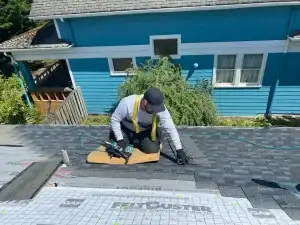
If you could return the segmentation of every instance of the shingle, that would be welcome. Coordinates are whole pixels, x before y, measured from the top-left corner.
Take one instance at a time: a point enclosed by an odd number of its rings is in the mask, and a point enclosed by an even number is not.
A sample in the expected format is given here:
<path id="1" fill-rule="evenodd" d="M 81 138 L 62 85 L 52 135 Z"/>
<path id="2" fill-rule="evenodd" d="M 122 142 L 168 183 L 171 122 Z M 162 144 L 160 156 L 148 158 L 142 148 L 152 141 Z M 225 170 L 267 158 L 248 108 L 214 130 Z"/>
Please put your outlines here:
<path id="1" fill-rule="evenodd" d="M 193 7 L 201 7 L 225 5 L 244 4 L 264 3 L 273 2 L 299 2 L 295 0 L 225 0 L 167 0 L 163 1 L 159 0 L 142 0 L 138 1 L 132 0 L 120 0 L 116 1 L 110 0 L 34 0 L 31 10 L 30 16 L 31 18 L 38 17 L 46 17 L 50 18 L 55 15 L 78 14 L 101 12 L 106 12 L 129 11 L 140 10 L 163 9 L 170 8 Z"/>
<path id="2" fill-rule="evenodd" d="M 17 49 L 23 49 L 44 48 L 68 47 L 70 45 L 62 40 L 59 40 L 52 20 L 50 22 L 43 26 L 38 27 L 28 31 L 22 34 L 0 44 L 0 49 L 4 50 Z"/>

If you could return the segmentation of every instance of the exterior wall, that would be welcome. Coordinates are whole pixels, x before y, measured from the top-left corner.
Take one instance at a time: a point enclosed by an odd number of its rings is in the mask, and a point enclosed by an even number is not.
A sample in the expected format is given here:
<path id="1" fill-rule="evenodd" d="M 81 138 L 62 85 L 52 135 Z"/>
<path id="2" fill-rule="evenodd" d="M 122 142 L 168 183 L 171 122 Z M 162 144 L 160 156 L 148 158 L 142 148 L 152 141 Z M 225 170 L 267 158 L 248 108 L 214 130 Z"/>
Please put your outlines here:
<path id="1" fill-rule="evenodd" d="M 108 46 L 139 45 L 148 44 L 150 35 L 182 34 L 182 43 L 213 42 L 240 41 L 267 40 L 279 40 L 286 39 L 287 31 L 289 25 L 290 7 L 272 7 L 270 8 L 254 8 L 231 10 L 201 11 L 195 12 L 186 12 L 132 15 L 81 18 L 65 19 L 64 22 L 57 20 L 62 37 L 68 40 L 72 40 L 71 34 L 73 34 L 74 40 L 74 44 L 79 47 L 88 46 Z M 300 21 L 299 17 L 294 18 Z M 71 27 L 72 32 L 68 32 Z"/>
<path id="2" fill-rule="evenodd" d="M 114 104 L 117 97 L 117 90 L 120 85 L 124 80 L 124 76 L 110 76 L 108 62 L 107 58 L 92 58 L 90 59 L 71 59 L 69 60 L 75 80 L 76 80 L 76 84 L 82 88 L 83 97 L 84 97 L 87 108 L 89 114 L 96 114 L 107 113 L 111 109 Z M 198 69 L 194 72 L 189 80 L 190 83 L 195 83 L 199 79 L 205 78 L 210 80 L 212 76 L 213 56 L 187 56 L 182 58 L 183 73 L 187 76 L 195 60 L 201 63 Z M 150 58 L 144 57 L 140 57 L 136 59 L 138 65 L 139 64 Z"/>
<path id="3" fill-rule="evenodd" d="M 272 113 L 300 113 L 300 77 L 297 75 L 300 70 L 300 53 L 289 53 L 287 56 L 287 64 L 283 69 L 284 73 L 281 73 L 282 58 L 283 54 L 269 54 L 262 87 L 258 88 L 215 88 L 213 98 L 216 105 L 219 115 L 226 116 L 252 116 L 265 113 L 268 105 L 270 104 L 269 97 L 271 91 L 271 87 L 276 81 L 279 74 L 279 85 L 275 94 Z M 103 58 L 95 58 L 91 59 L 73 59 L 69 61 L 77 84 L 81 87 L 88 111 L 91 114 L 105 113 L 109 111 L 115 102 L 117 95 L 117 89 L 124 80 L 124 76 L 110 76 L 107 59 Z M 184 56 L 179 60 L 183 69 L 183 73 L 186 77 L 188 75 L 194 62 L 197 62 L 199 66 L 194 72 L 190 78 L 189 83 L 194 84 L 200 79 L 206 79 L 211 80 L 212 76 L 213 56 Z M 138 64 L 143 62 L 148 58 L 137 58 Z"/>
<path id="4" fill-rule="evenodd" d="M 278 86 L 275 93 L 274 100 L 272 108 L 272 113 L 277 114 L 291 113 L 300 114 L 300 53 L 289 53 L 286 57 L 281 65 L 282 67 L 278 77 L 279 83 L 278 81 Z M 276 72 L 274 67 L 274 73 Z"/>
<path id="5" fill-rule="evenodd" d="M 77 85 L 81 87 L 82 91 L 83 97 L 85 101 L 87 108 L 89 114 L 99 114 L 107 112 L 112 107 L 117 95 L 117 89 L 124 79 L 124 76 L 118 77 L 113 77 L 109 75 L 109 71 L 108 60 L 104 58 L 94 58 L 92 59 L 70 59 L 69 62 Z"/>
<path id="6" fill-rule="evenodd" d="M 278 72 L 278 67 L 281 63 L 280 54 L 269 54 L 266 66 L 263 80 L 262 87 L 252 88 L 219 88 L 215 89 L 214 99 L 217 106 L 218 111 L 219 115 L 226 116 L 254 116 L 258 114 L 265 114 L 269 101 L 268 97 L 270 93 L 271 87 L 275 80 Z"/>
<path id="7" fill-rule="evenodd" d="M 294 15 L 289 7 L 260 8 L 231 10 L 174 13 L 135 15 L 65 19 L 64 22 L 57 20 L 62 38 L 70 40 L 78 47 L 107 46 L 149 45 L 149 36 L 156 35 L 181 34 L 181 43 L 188 43 L 251 41 L 274 40 L 285 40 L 290 31 L 299 28 L 300 22 L 300 11 L 296 10 Z M 289 53 L 285 56 L 282 52 L 276 53 L 268 53 L 267 63 L 261 87 L 241 88 L 216 88 L 213 98 L 218 110 L 218 114 L 224 116 L 253 116 L 266 113 L 267 108 L 272 106 L 272 113 L 300 113 L 300 108 L 297 104 L 300 97 L 300 78 L 297 76 L 300 58 L 299 53 Z M 106 112 L 112 107 L 117 95 L 117 89 L 124 80 L 124 76 L 111 76 L 109 72 L 108 58 L 85 58 L 83 59 L 68 59 L 77 85 L 81 86 L 89 113 L 93 114 Z M 181 64 L 185 75 L 189 73 L 195 62 L 200 66 L 194 71 L 188 82 L 194 83 L 201 78 L 212 80 L 214 61 L 214 55 L 183 55 L 175 61 Z M 136 57 L 137 63 L 144 61 L 147 57 Z M 280 80 L 276 89 L 276 79 Z M 272 100 L 270 96 L 274 96 L 273 105 Z M 230 50 L 225 53 L 230 55 Z"/>

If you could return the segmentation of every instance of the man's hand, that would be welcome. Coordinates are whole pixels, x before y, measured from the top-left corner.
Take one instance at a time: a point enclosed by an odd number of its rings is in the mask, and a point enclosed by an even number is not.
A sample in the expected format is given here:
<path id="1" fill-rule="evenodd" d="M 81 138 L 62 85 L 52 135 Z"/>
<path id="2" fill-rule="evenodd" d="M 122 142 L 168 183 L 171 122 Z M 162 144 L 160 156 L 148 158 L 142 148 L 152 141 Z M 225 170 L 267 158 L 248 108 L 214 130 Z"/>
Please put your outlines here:
<path id="1" fill-rule="evenodd" d="M 127 143 L 124 139 L 122 139 L 118 141 L 117 144 L 117 145 L 123 149 L 124 151 L 126 149 L 128 144 Z"/>
<path id="2" fill-rule="evenodd" d="M 184 165 L 189 164 L 188 159 L 185 153 L 182 149 L 180 149 L 176 151 L 177 153 L 177 163 L 180 165 Z"/>

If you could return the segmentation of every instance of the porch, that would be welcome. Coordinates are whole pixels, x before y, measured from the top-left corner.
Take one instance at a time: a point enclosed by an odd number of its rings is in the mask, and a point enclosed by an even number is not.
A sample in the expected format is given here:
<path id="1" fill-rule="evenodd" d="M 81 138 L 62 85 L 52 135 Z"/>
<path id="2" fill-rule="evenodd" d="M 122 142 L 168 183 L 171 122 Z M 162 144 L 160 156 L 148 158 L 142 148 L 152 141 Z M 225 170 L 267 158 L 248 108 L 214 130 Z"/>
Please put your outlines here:
<path id="1" fill-rule="evenodd" d="M 65 60 L 59 60 L 54 62 L 45 68 L 39 69 L 40 74 L 35 71 L 32 72 L 35 84 L 35 89 L 31 93 L 31 97 L 34 103 L 40 111 L 45 115 L 49 113 L 53 113 L 62 103 L 69 95 L 72 91 L 74 89 L 72 84 Z"/>
<path id="2" fill-rule="evenodd" d="M 11 61 L 15 68 L 15 73 L 18 73 L 22 75 L 24 82 L 25 90 L 28 94 L 30 101 L 45 115 L 55 111 L 76 87 L 69 72 L 68 63 L 66 59 L 62 57 L 47 58 L 47 52 L 52 52 L 61 49 L 70 48 L 72 45 L 63 40 L 58 37 L 53 20 L 44 25 L 33 29 L 9 40 L 0 44 L 0 52 L 4 52 L 6 56 L 10 57 Z M 42 52 L 43 54 L 45 57 L 40 56 Z"/>

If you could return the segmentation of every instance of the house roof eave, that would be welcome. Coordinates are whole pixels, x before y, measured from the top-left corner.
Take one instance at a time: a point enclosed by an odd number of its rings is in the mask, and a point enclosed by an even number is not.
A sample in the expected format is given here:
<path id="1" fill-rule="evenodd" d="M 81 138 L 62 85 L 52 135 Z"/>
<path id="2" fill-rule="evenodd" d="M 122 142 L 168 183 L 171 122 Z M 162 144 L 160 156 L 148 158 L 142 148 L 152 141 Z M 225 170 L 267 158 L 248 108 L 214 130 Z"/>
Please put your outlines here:
<path id="1" fill-rule="evenodd" d="M 34 28 L 1 43 L 0 44 L 0 52 L 10 52 L 31 51 L 36 51 L 43 50 L 43 51 L 51 49 L 64 49 L 73 45 L 69 42 L 63 39 L 59 38 L 56 30 L 53 21 L 51 21 L 44 25 Z"/>
<path id="2" fill-rule="evenodd" d="M 10 52 L 14 53 L 23 52 L 32 52 L 49 51 L 56 51 L 61 50 L 68 49 L 74 46 L 75 45 L 71 44 L 65 47 L 42 47 L 38 48 L 40 47 L 28 48 L 10 48 L 12 49 L 6 48 L 7 49 L 3 48 L 1 49 L 0 47 L 0 52 L 7 52 L 5 53 Z"/>

